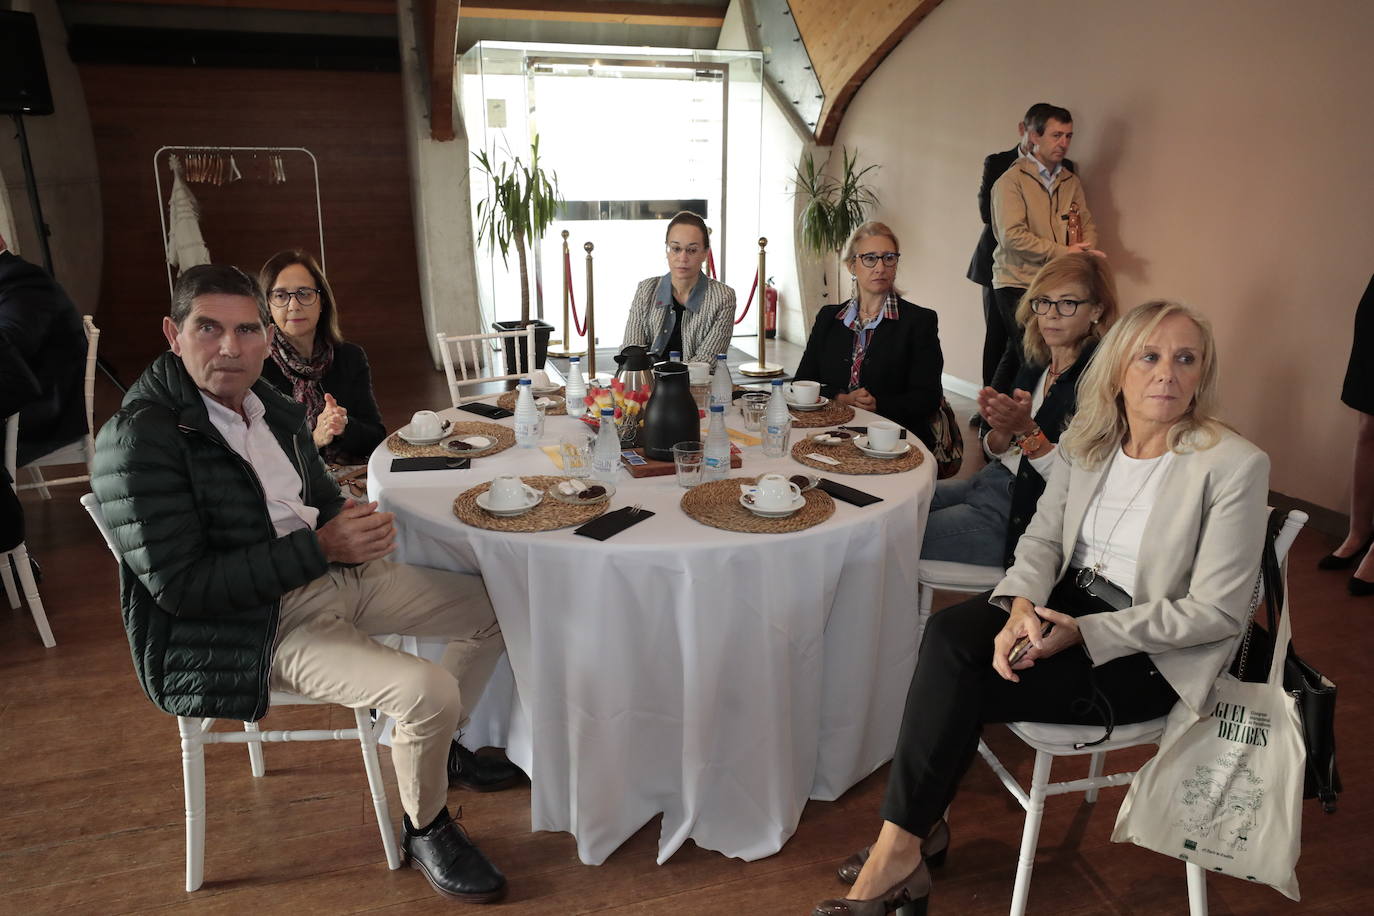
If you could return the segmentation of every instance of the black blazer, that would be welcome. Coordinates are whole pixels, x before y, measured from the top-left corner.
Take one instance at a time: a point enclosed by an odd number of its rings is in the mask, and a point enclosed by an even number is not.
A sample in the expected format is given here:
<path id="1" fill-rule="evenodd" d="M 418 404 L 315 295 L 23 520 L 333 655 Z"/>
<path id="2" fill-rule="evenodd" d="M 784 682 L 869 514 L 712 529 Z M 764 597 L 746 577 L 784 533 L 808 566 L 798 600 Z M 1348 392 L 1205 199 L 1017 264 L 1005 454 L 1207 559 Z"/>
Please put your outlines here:
<path id="1" fill-rule="evenodd" d="M 1076 386 L 1097 345 L 1096 339 L 1088 338 L 1076 361 L 1062 374 L 1046 396 L 1034 420 L 1050 441 L 1057 444 L 1061 435 L 1070 423 L 1076 409 Z M 1004 566 L 1012 566 L 1016 544 L 1034 515 L 1038 501 L 1045 489 L 1047 483 L 1029 461 L 1023 458 L 1019 464 L 1013 489 L 1005 550 Z M 1014 387 L 1030 391 L 1039 381 L 1046 366 L 1026 364 L 1022 367 L 1015 380 Z"/>
<path id="2" fill-rule="evenodd" d="M 983 227 L 965 277 L 979 285 L 992 287 L 992 262 L 997 243 L 992 229 L 990 196 L 992 187 L 1019 156 L 1019 146 L 1010 150 L 988 155 L 984 161 L 982 178 L 978 194 L 978 206 Z M 1076 173 L 1076 167 L 1072 160 L 1064 159 L 1064 166 L 1068 171 Z"/>
<path id="3" fill-rule="evenodd" d="M 322 391 L 332 395 L 348 412 L 348 421 L 342 434 L 334 439 L 332 444 L 349 457 L 349 463 L 365 463 L 372 452 L 385 438 L 386 432 L 373 392 L 368 361 L 362 348 L 352 343 L 345 342 L 335 345 L 333 362 L 321 380 Z M 293 385 L 269 354 L 264 363 L 262 377 L 289 397 L 293 395 Z"/>
<path id="4" fill-rule="evenodd" d="M 15 411 L 21 412 L 16 462 L 20 467 L 79 439 L 87 433 L 84 385 L 87 346 L 81 314 L 60 285 L 44 270 L 7 251 L 0 251 L 0 364 L 0 449 L 5 441 L 3 419 Z"/>
<path id="5" fill-rule="evenodd" d="M 939 406 L 943 394 L 942 381 L 943 358 L 938 337 L 938 315 L 933 311 L 900 299 L 897 320 L 884 319 L 873 332 L 860 373 L 860 382 L 877 400 L 877 413 L 909 429 L 930 447 L 934 443 L 929 421 Z M 830 398 L 847 391 L 855 334 L 838 319 L 845 305 L 826 305 L 819 312 L 794 378 L 821 382 L 821 395 Z"/>

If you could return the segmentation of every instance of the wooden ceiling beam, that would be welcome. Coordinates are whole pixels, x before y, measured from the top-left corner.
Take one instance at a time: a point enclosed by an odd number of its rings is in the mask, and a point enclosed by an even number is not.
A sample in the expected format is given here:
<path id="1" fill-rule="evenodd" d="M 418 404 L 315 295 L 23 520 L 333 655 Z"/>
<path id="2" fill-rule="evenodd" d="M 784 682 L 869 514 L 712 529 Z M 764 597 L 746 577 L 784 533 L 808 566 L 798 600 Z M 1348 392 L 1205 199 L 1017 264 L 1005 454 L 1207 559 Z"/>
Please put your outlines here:
<path id="1" fill-rule="evenodd" d="M 455 104 L 454 85 L 457 33 L 460 10 L 460 0 L 426 0 L 422 7 L 428 19 L 428 33 L 429 43 L 428 58 L 431 137 L 438 142 L 455 140 L 454 108 Z"/>
<path id="2" fill-rule="evenodd" d="M 396 0 L 92 0 L 101 3 L 164 6 L 187 6 L 217 9 L 263 10 L 314 13 L 343 13 L 392 16 L 396 15 Z"/>
<path id="3" fill-rule="evenodd" d="M 555 0 L 462 0 L 462 14 L 470 18 L 605 23 L 642 25 L 721 28 L 729 3 L 712 4 L 621 2 L 597 2 L 593 0 L 570 0 L 566 3 Z"/>

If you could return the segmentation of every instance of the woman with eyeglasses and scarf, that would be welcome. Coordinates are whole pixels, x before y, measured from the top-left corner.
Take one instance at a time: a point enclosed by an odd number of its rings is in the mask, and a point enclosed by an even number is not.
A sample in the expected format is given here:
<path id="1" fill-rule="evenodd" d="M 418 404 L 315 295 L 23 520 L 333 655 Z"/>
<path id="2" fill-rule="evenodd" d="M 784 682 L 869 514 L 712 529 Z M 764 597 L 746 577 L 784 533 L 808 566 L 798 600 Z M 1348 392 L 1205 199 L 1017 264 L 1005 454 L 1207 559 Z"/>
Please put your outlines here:
<path id="1" fill-rule="evenodd" d="M 853 296 L 846 302 L 820 308 L 794 379 L 820 382 L 823 397 L 874 412 L 914 432 L 929 447 L 935 444 L 930 421 L 941 403 L 943 358 L 938 336 L 938 313 L 901 299 L 894 285 L 901 248 L 892 230 L 882 222 L 868 221 L 857 228 L 848 240 L 843 258 L 852 276 Z"/>
<path id="2" fill-rule="evenodd" d="M 305 406 L 314 441 L 325 461 L 332 465 L 365 464 L 371 452 L 385 439 L 385 429 L 373 392 L 369 364 L 362 348 L 342 339 L 333 294 L 319 265 L 311 255 L 301 250 L 286 250 L 273 255 L 263 266 L 258 277 L 268 301 L 274 323 L 271 334 L 270 356 L 264 363 L 262 378 Z"/>
<path id="3" fill-rule="evenodd" d="M 717 355 L 728 351 L 732 335 L 736 298 L 732 288 L 708 277 L 702 271 L 710 246 L 708 229 L 703 219 L 695 213 L 681 211 L 670 220 L 665 236 L 665 246 L 669 271 L 665 276 L 648 278 L 639 284 L 633 298 L 622 342 L 624 346 L 642 346 L 665 360 L 673 351 L 680 352 L 684 361 L 712 362 Z"/>
<path id="4" fill-rule="evenodd" d="M 1116 288 L 1106 259 L 1079 253 L 1058 256 L 1039 270 L 1018 305 L 1015 318 L 1024 331 L 1021 348 L 1027 359 L 1017 374 L 1011 397 L 988 387 L 978 393 L 980 412 L 990 428 L 982 442 L 989 463 L 969 479 L 937 482 L 920 553 L 924 559 L 1008 567 L 1017 541 L 1029 523 L 1055 462 L 1053 451 L 1075 412 L 1078 382 L 1098 343 L 1117 317 Z"/>

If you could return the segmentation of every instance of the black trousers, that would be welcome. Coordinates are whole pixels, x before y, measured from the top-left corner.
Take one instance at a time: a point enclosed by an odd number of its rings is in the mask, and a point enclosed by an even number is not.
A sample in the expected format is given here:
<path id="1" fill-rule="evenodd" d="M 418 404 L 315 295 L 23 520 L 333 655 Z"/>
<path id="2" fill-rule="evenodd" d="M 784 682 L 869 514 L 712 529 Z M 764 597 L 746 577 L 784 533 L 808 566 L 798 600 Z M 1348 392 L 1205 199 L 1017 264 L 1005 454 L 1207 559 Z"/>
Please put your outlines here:
<path id="1" fill-rule="evenodd" d="M 990 286 L 981 286 L 984 319 L 985 317 L 985 336 L 982 355 L 982 385 L 986 387 L 991 385 L 1006 346 L 1006 326 L 998 309 L 994 288 Z"/>
<path id="2" fill-rule="evenodd" d="M 1026 289 L 1017 287 L 1004 287 L 993 290 L 997 313 L 1001 319 L 1005 343 L 1002 353 L 990 384 L 997 391 L 1008 394 L 1024 361 L 1022 346 L 1022 330 L 1017 323 L 1015 315 L 1018 304 Z"/>
<path id="3" fill-rule="evenodd" d="M 1144 653 L 1127 656 L 1094 668 L 1081 646 L 1072 647 L 1019 672 L 1020 684 L 1003 680 L 991 666 L 993 639 L 1006 623 L 1007 613 L 988 603 L 989 592 L 933 614 L 926 628 L 906 704 L 881 816 L 917 836 L 925 837 L 953 799 L 959 782 L 975 755 L 983 724 L 1022 721 L 1105 726 L 1109 714 L 1116 725 L 1144 721 L 1167 714 L 1178 697 Z M 1072 616 L 1111 611 L 1111 607 L 1063 581 L 1054 590 L 1047 606 Z"/>
<path id="4" fill-rule="evenodd" d="M 24 540 L 24 516 L 21 504 L 9 481 L 8 475 L 0 468 L 0 552 L 11 550 Z"/>

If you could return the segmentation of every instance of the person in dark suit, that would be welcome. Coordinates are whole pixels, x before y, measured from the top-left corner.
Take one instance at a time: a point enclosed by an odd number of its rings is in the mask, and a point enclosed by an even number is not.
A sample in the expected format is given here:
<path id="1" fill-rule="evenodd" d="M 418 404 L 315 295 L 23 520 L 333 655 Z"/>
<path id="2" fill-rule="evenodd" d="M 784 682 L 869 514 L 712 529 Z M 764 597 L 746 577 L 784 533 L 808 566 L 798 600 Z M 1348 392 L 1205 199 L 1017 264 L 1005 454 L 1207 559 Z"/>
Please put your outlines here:
<path id="1" fill-rule="evenodd" d="M 1017 542 L 1028 525 L 1057 461 L 1051 456 L 1075 412 L 1078 382 L 1098 343 L 1117 317 L 1116 287 L 1106 260 L 1082 253 L 1056 257 L 1037 273 L 1016 315 L 1025 328 L 1022 345 L 1027 355 L 1010 397 L 986 386 L 979 394 L 980 411 L 989 428 L 982 442 L 989 463 L 967 480 L 943 480 L 937 483 L 923 539 L 921 556 L 926 559 L 1008 567 Z"/>
<path id="2" fill-rule="evenodd" d="M 823 307 L 817 316 L 795 376 L 796 380 L 812 380 L 821 383 L 821 395 L 875 413 L 912 430 L 928 447 L 934 444 L 930 421 L 941 402 L 943 358 L 938 337 L 938 314 L 901 299 L 894 286 L 901 246 L 890 228 L 881 222 L 869 221 L 856 228 L 845 247 L 844 260 L 853 278 L 854 294 L 847 302 Z"/>
<path id="3" fill-rule="evenodd" d="M 8 251 L 4 239 L 0 237 L 0 356 L 6 364 L 0 421 L 18 410 L 20 414 L 17 463 L 20 467 L 82 438 L 88 432 L 84 396 L 84 377 L 87 343 L 81 314 L 66 292 L 46 271 Z M 4 442 L 4 428 L 0 422 L 0 445 Z"/>
<path id="4" fill-rule="evenodd" d="M 1041 102 L 1031 106 L 1017 126 L 1018 145 L 1009 150 L 988 155 L 984 160 L 982 177 L 978 194 L 979 212 L 983 227 L 966 274 L 967 278 L 982 287 L 983 310 L 986 328 L 982 364 L 982 385 L 990 386 L 1006 345 L 1007 338 L 1017 333 L 1013 309 L 1005 313 L 999 310 L 993 290 L 993 256 L 997 243 L 992 227 L 991 190 L 993 185 L 1017 158 L 1029 152 L 1026 139 L 1026 128 L 1038 115 L 1054 106 Z M 1063 166 L 1070 171 L 1076 171 L 1074 163 L 1066 158 Z"/>

